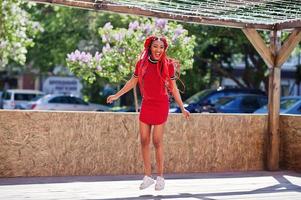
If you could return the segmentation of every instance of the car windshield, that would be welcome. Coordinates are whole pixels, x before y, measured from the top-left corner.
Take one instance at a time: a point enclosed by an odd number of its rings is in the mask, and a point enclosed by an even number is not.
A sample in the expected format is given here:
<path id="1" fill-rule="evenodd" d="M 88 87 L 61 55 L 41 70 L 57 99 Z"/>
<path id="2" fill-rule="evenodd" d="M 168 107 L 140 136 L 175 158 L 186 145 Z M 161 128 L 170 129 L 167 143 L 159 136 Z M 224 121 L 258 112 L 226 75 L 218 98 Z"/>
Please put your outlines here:
<path id="1" fill-rule="evenodd" d="M 280 108 L 281 110 L 285 110 L 289 108 L 293 105 L 298 101 L 301 99 L 282 99 L 280 102 Z M 268 105 L 266 105 L 261 108 L 262 109 L 268 110 L 267 109 Z"/>
<path id="2" fill-rule="evenodd" d="M 32 101 L 36 101 L 45 96 L 46 95 L 38 95 L 32 99 L 30 100 Z"/>
<path id="3" fill-rule="evenodd" d="M 192 96 L 185 101 L 186 104 L 196 103 L 201 99 L 206 96 L 213 91 L 209 90 L 204 90 L 202 91 L 197 93 Z"/>
<path id="4" fill-rule="evenodd" d="M 284 110 L 289 108 L 293 105 L 298 101 L 300 100 L 298 99 L 283 99 L 280 103 L 280 109 L 284 109 Z"/>

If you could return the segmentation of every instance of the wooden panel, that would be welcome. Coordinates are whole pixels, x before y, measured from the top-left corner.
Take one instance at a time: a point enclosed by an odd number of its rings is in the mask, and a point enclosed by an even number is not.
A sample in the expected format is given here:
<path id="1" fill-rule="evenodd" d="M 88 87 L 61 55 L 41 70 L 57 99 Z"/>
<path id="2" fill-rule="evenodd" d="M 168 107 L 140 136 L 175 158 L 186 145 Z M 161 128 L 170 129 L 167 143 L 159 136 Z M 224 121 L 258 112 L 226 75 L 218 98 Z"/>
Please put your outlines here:
<path id="1" fill-rule="evenodd" d="M 134 174 L 143 174 L 143 167 L 140 152 L 140 146 L 138 130 L 138 115 L 125 113 L 61 112 L 39 112 L 17 111 L 6 111 L 0 110 L 0 177 L 27 176 L 52 176 L 85 175 Z M 238 115 L 198 114 L 192 115 L 190 120 L 186 121 L 180 114 L 172 114 L 165 128 L 164 142 L 165 152 L 165 172 L 172 173 L 231 171 L 262 170 L 264 166 L 263 160 L 264 138 L 267 129 L 266 124 L 266 116 L 246 115 Z M 156 171 L 153 153 L 152 160 L 152 170 Z"/>
<path id="2" fill-rule="evenodd" d="M 244 115 L 235 115 L 211 114 L 205 115 L 198 114 L 193 116 L 188 122 L 184 121 L 182 116 L 171 116 L 166 134 L 166 149 L 167 151 L 166 166 L 169 172 L 175 172 L 180 173 L 184 171 L 191 172 L 205 172 L 228 171 L 234 171 L 264 169 L 264 164 L 263 162 L 264 136 L 267 130 L 265 124 L 266 116 Z"/>
<path id="3" fill-rule="evenodd" d="M 295 170 L 301 172 L 301 116 L 291 116 L 287 115 L 287 116 L 282 115 L 281 117 L 280 115 L 280 123 L 281 143 L 280 147 L 281 151 L 281 158 L 280 165 L 281 169 Z"/>
<path id="4" fill-rule="evenodd" d="M 248 28 L 246 29 L 242 29 L 242 30 L 251 43 L 263 59 L 269 68 L 273 66 L 273 61 L 274 59 L 272 54 L 270 50 L 266 45 L 263 39 L 262 38 L 255 29 Z"/>

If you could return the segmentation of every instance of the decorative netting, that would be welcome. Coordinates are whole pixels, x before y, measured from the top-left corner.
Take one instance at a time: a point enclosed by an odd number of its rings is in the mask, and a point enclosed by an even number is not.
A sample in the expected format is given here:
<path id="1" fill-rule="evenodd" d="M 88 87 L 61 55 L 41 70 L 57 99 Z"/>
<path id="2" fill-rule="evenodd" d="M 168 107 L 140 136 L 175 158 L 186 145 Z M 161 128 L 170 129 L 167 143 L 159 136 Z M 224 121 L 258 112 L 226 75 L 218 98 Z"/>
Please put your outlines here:
<path id="1" fill-rule="evenodd" d="M 272 25 L 274 24 L 301 20 L 301 0 L 198 0 L 200 1 L 194 0 L 108 0 L 104 1 L 98 0 L 95 2 L 103 2 L 115 4 L 123 6 L 134 7 L 150 11 L 161 13 L 166 13 L 174 15 L 197 16 L 221 20 L 233 20 L 238 22 L 254 24 L 259 24 Z"/>
<path id="2" fill-rule="evenodd" d="M 239 27 L 237 28 L 251 27 L 261 29 L 288 29 L 297 27 L 301 28 L 301 0 L 28 0 L 41 3 L 50 3 L 74 7 L 79 7 L 85 9 L 89 9 L 109 11 L 113 12 L 156 17 L 205 24 L 229 27 Z"/>

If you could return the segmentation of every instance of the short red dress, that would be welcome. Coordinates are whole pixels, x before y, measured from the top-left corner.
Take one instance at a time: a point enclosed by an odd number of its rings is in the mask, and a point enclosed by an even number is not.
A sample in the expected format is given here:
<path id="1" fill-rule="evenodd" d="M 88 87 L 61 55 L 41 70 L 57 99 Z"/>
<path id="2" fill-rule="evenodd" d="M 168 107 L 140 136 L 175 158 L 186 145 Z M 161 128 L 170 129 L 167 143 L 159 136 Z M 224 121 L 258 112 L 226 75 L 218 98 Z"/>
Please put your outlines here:
<path id="1" fill-rule="evenodd" d="M 140 66 L 139 61 L 136 65 L 135 71 L 133 77 L 138 78 L 139 67 L 147 67 L 145 73 L 143 77 L 143 86 L 139 86 L 144 88 L 143 89 L 141 108 L 139 118 L 139 120 L 147 124 L 152 125 L 158 125 L 163 123 L 167 121 L 168 114 L 169 110 L 169 99 L 167 89 L 164 84 L 161 77 L 158 73 L 157 67 L 157 63 L 153 62 L 152 60 L 148 59 L 143 66 Z M 175 80 L 175 74 L 174 65 L 170 64 L 168 67 L 170 79 Z"/>

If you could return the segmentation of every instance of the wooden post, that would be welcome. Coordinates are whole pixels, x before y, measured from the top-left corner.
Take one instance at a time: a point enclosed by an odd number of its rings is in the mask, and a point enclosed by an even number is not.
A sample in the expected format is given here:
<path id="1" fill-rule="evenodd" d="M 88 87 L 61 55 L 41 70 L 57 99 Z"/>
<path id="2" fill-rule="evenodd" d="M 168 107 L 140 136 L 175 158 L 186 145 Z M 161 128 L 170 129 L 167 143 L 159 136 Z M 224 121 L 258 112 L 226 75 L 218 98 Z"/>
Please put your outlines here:
<path id="1" fill-rule="evenodd" d="M 280 33 L 279 31 L 272 31 L 270 38 L 270 49 L 273 56 L 273 64 L 271 68 L 269 68 L 270 72 L 269 74 L 268 107 L 268 130 L 267 143 L 266 168 L 269 170 L 279 170 L 279 153 L 280 143 L 279 120 L 280 98 L 280 90 L 281 70 L 280 66 L 276 66 L 277 57 L 281 46 Z"/>
<path id="2" fill-rule="evenodd" d="M 249 28 L 241 29 L 268 66 L 269 70 L 269 76 L 268 113 L 268 131 L 267 136 L 265 140 L 265 161 L 266 169 L 271 170 L 275 170 L 279 169 L 279 157 L 280 139 L 279 120 L 280 98 L 281 65 L 286 61 L 293 50 L 298 44 L 301 40 L 301 28 L 295 28 L 287 39 L 281 48 L 280 32 L 276 30 L 271 32 L 270 41 L 270 48 L 266 47 L 266 45 L 264 41 L 255 29 Z"/>

